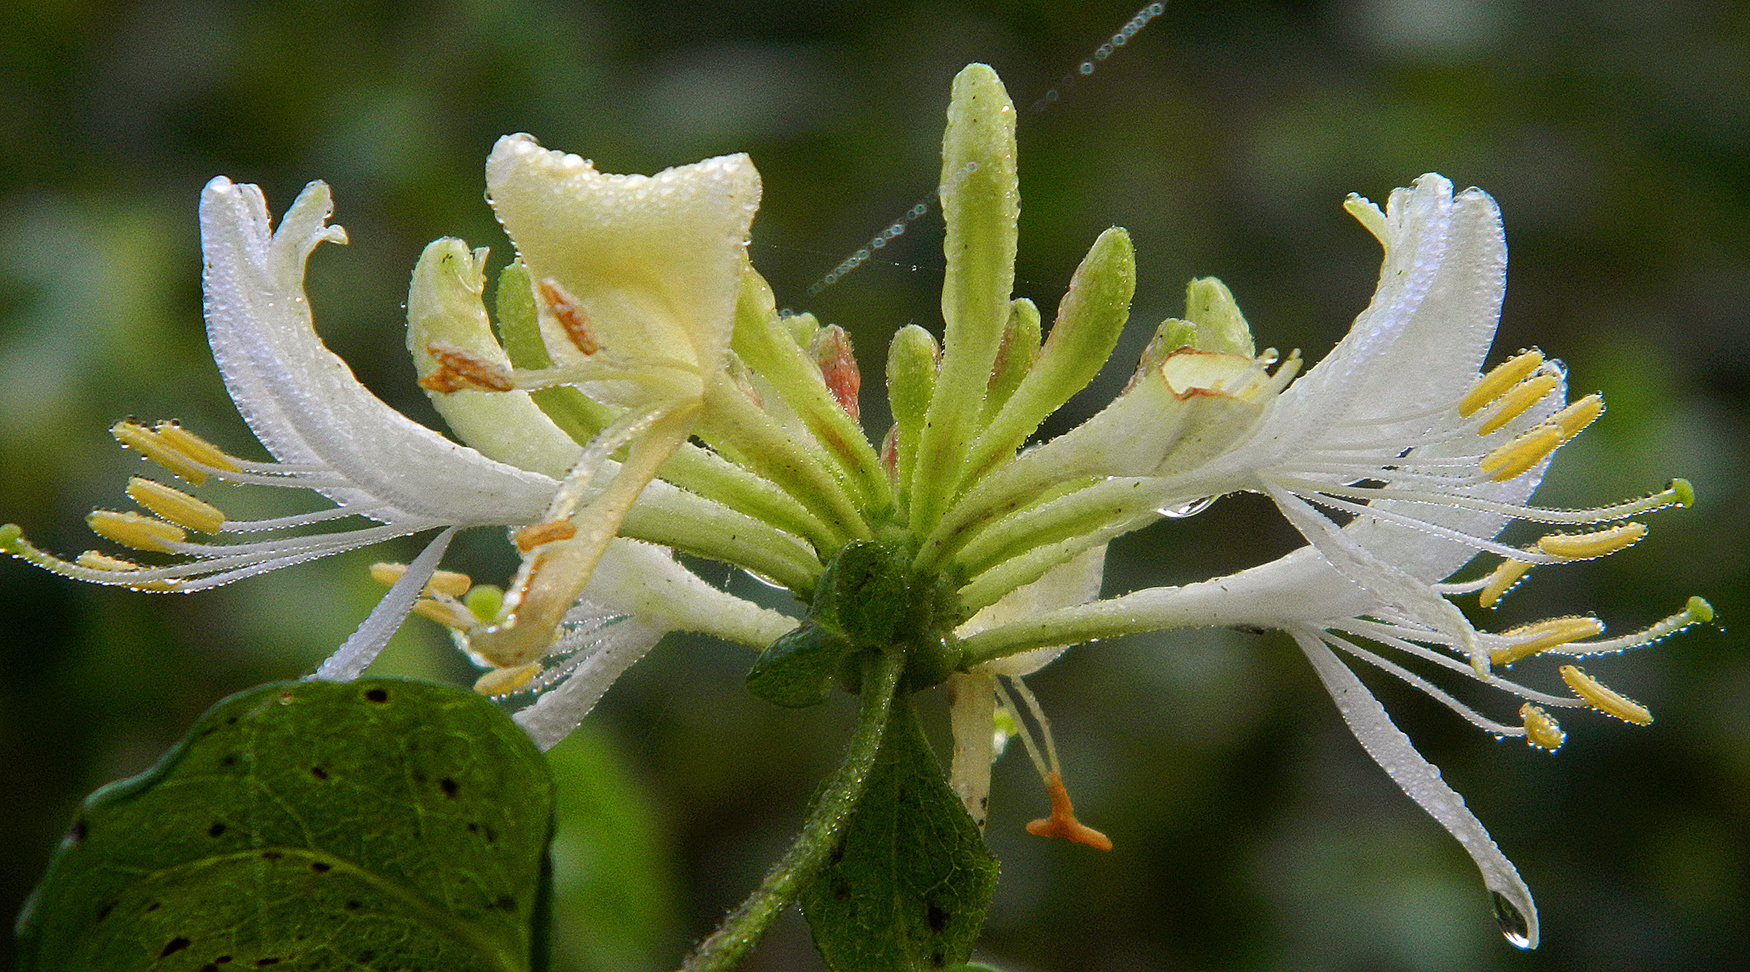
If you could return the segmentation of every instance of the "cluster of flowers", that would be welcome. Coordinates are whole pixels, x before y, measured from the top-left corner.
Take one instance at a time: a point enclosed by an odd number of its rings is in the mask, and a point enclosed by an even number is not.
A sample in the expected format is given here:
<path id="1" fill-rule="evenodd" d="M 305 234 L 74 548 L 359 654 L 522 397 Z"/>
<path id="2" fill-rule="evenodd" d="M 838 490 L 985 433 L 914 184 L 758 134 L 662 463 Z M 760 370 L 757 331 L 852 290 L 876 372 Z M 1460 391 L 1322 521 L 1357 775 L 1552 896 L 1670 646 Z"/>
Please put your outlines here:
<path id="1" fill-rule="evenodd" d="M 1427 174 L 1380 206 L 1351 195 L 1345 207 L 1385 248 L 1377 292 L 1348 335 L 1304 375 L 1298 355 L 1258 352 L 1232 295 L 1213 279 L 1191 284 L 1186 318 L 1162 323 L 1122 394 L 1079 428 L 1038 445 L 1028 439 L 1106 363 L 1129 312 L 1135 269 L 1128 235 L 1110 229 L 1093 244 L 1047 332 L 1033 303 L 1011 298 L 1018 206 L 1011 104 L 993 72 L 975 64 L 957 78 L 944 148 L 944 338 L 910 325 L 893 338 L 886 369 L 895 427 L 873 444 L 858 422 L 859 371 L 844 332 L 805 315 L 783 316 L 745 253 L 761 180 L 747 156 L 724 156 L 646 176 L 609 175 L 520 134 L 501 139 L 486 164 L 488 195 L 518 254 L 496 285 L 496 334 L 484 303 L 486 253 L 449 238 L 429 245 L 412 276 L 407 342 L 424 386 L 461 444 L 409 420 L 370 394 L 317 337 L 303 289 L 304 262 L 320 242 L 344 242 L 325 184 L 310 183 L 273 229 L 262 193 L 218 177 L 201 200 L 208 335 L 232 399 L 273 460 L 236 458 L 174 423 L 115 425 L 115 438 L 181 479 L 310 490 L 328 501 L 319 512 L 248 522 L 155 479 L 133 478 L 127 492 L 146 512 L 93 512 L 91 528 L 120 545 L 173 557 L 152 567 L 93 551 L 63 561 L 5 528 L 0 541 L 14 555 L 74 579 L 162 592 L 194 591 L 399 536 L 437 531 L 412 564 L 378 566 L 390 592 L 314 678 L 357 677 L 411 611 L 440 620 L 483 670 L 480 692 L 535 694 L 514 717 L 545 747 L 575 727 L 613 680 L 671 630 L 693 631 L 764 649 L 803 623 L 710 586 L 674 559 L 675 550 L 737 566 L 810 600 L 836 555 L 864 543 L 899 552 L 906 582 L 888 611 L 941 650 L 956 739 L 952 785 L 982 822 L 997 724 L 1045 726 L 1037 702 L 1019 681 L 1071 645 L 1136 632 L 1211 625 L 1282 629 L 1298 643 L 1366 751 L 1472 854 L 1512 942 L 1536 944 L 1536 910 L 1516 870 L 1351 669 L 1356 660 L 1401 678 L 1490 733 L 1554 750 L 1564 739 L 1550 709 L 1583 707 L 1642 724 L 1649 712 L 1567 663 L 1558 670 L 1572 694 L 1546 693 L 1500 674 L 1528 658 L 1572 660 L 1647 645 L 1712 613 L 1701 599 L 1647 630 L 1608 639 L 1595 617 L 1560 617 L 1500 632 L 1476 628 L 1452 599 L 1475 594 L 1489 608 L 1532 567 L 1600 557 L 1633 545 L 1646 531 L 1632 516 L 1691 501 L 1688 484 L 1592 510 L 1543 509 L 1528 502 L 1553 454 L 1603 411 L 1597 395 L 1569 401 L 1561 363 L 1527 350 L 1484 372 L 1504 287 L 1505 248 L 1499 212 L 1488 195 Z M 1266 494 L 1308 542 L 1297 552 L 1229 577 L 1099 599 L 1105 546 L 1112 538 L 1238 490 Z M 523 564 L 503 589 L 437 569 L 452 535 L 470 527 L 508 527 Z M 1104 838 L 1074 821 L 1050 739 L 1019 730 L 1053 797 L 1054 816 L 1031 829 L 1100 845 Z M 1489 685 L 1521 700 L 1516 722 L 1486 717 L 1415 671 Z M 1524 546 L 1497 539 L 1515 520 L 1565 527 Z M 1488 562 L 1471 580 L 1447 580 L 1478 557 Z M 191 535 L 262 535 L 233 543 Z"/>

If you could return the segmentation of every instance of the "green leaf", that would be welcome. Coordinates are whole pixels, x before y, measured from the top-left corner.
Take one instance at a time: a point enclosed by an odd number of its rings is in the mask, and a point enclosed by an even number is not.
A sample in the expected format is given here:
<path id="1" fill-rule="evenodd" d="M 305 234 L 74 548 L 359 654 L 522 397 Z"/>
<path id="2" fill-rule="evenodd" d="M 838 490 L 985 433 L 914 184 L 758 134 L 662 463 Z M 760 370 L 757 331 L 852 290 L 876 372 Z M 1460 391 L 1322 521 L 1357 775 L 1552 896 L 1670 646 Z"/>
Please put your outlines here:
<path id="1" fill-rule="evenodd" d="M 816 945 L 833 972 L 888 972 L 938 969 L 968 960 L 995 885 L 998 864 L 985 847 L 978 829 L 945 781 L 908 697 L 895 698 L 891 717 L 864 796 L 845 827 L 842 845 L 820 876 L 802 890 L 798 902 L 812 929 Z"/>
<path id="2" fill-rule="evenodd" d="M 756 660 L 746 679 L 752 694 L 785 707 L 808 707 L 824 701 L 830 694 L 835 678 L 844 673 L 841 663 L 855 649 L 879 648 L 892 642 L 898 625 L 911 609 L 906 580 L 906 560 L 910 553 L 884 542 L 852 541 L 840 549 L 824 568 L 807 617 L 801 625 L 777 639 Z"/>
<path id="3" fill-rule="evenodd" d="M 22 971 L 151 970 L 173 972 L 222 969 L 415 968 L 430 970 L 524 970 L 533 967 L 546 941 L 530 932 L 545 916 L 544 858 L 552 827 L 553 787 L 547 765 L 529 738 L 490 702 L 465 690 L 396 678 L 343 683 L 312 681 L 267 684 L 224 700 L 202 717 L 188 736 L 145 774 L 105 787 L 89 797 L 19 923 Z"/>
<path id="4" fill-rule="evenodd" d="M 835 680 L 840 674 L 841 662 L 854 648 L 849 641 L 811 620 L 806 620 L 796 628 L 781 636 L 760 654 L 747 676 L 747 684 L 751 694 L 774 704 L 791 708 L 806 708 L 823 702 L 830 696 Z"/>

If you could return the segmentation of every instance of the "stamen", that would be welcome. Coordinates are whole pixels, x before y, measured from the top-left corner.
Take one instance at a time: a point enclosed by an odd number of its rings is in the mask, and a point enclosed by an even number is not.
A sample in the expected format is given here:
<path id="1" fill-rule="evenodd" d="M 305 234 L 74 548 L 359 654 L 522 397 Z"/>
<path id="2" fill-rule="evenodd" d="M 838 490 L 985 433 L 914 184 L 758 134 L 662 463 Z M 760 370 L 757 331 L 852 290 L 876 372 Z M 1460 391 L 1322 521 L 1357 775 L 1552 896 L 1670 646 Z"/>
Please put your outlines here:
<path id="1" fill-rule="evenodd" d="M 1524 724 L 1527 743 L 1531 746 L 1551 752 L 1558 750 L 1565 741 L 1565 733 L 1554 718 L 1540 707 L 1528 702 L 1522 705 L 1520 712 Z"/>
<path id="2" fill-rule="evenodd" d="M 438 363 L 438 367 L 417 382 L 420 386 L 434 392 L 446 394 L 462 390 L 505 392 L 514 389 L 515 383 L 509 370 L 493 362 L 477 357 L 455 346 L 439 342 L 430 342 L 425 349 Z"/>
<path id="3" fill-rule="evenodd" d="M 168 553 L 174 551 L 169 544 L 180 543 L 186 539 L 186 532 L 176 525 L 136 513 L 96 510 L 87 517 L 88 526 L 99 535 L 130 548 Z"/>
<path id="4" fill-rule="evenodd" d="M 1468 417 L 1499 397 L 1524 379 L 1544 363 L 1544 356 L 1539 350 L 1524 351 L 1481 376 L 1466 395 L 1460 401 L 1457 409 L 1460 417 Z"/>
<path id="5" fill-rule="evenodd" d="M 96 550 L 87 550 L 73 560 L 73 564 L 84 567 L 90 571 L 110 571 L 110 573 L 131 573 L 146 569 L 131 560 L 124 560 Z M 154 594 L 164 594 L 177 589 L 177 581 L 169 580 L 149 580 L 127 585 L 133 590 L 148 590 Z"/>
<path id="6" fill-rule="evenodd" d="M 481 695 L 494 696 L 506 694 L 513 692 L 527 684 L 541 671 L 541 663 L 538 661 L 515 667 L 496 669 L 481 676 L 474 685 L 474 690 Z"/>
<path id="7" fill-rule="evenodd" d="M 459 598 L 467 594 L 471 587 L 471 579 L 468 575 L 454 571 L 436 570 L 424 588 L 425 595 L 437 593 Z M 373 580 L 384 585 L 391 585 L 402 576 L 408 568 L 404 564 L 380 562 L 371 565 L 370 574 Z"/>
<path id="8" fill-rule="evenodd" d="M 225 522 L 225 514 L 216 507 L 184 492 L 142 477 L 131 477 L 126 491 L 131 498 L 162 519 L 185 528 L 208 534 L 217 533 Z"/>
<path id="9" fill-rule="evenodd" d="M 1489 576 L 1479 595 L 1480 606 L 1486 609 L 1495 607 L 1499 600 L 1532 568 L 1532 564 L 1522 561 L 1507 559 L 1502 562 Z"/>
<path id="10" fill-rule="evenodd" d="M 600 344 L 591 326 L 587 315 L 572 296 L 554 278 L 546 277 L 537 283 L 537 289 L 543 301 L 570 341 L 585 357 L 600 351 Z"/>
<path id="11" fill-rule="evenodd" d="M 154 424 L 153 430 L 160 440 L 196 462 L 206 466 L 225 471 L 236 471 L 239 467 L 238 462 L 218 447 L 174 421 L 162 420 Z"/>
<path id="12" fill-rule="evenodd" d="M 208 468 L 226 471 L 236 471 L 240 468 L 236 461 L 210 443 L 173 422 L 161 421 L 152 430 L 131 419 L 116 423 L 109 431 L 124 446 L 135 450 L 175 475 L 195 485 L 205 483 Z"/>
<path id="13" fill-rule="evenodd" d="M 1514 642 L 1505 646 L 1491 649 L 1489 654 L 1491 665 L 1507 666 L 1545 650 L 1574 641 L 1602 633 L 1605 625 L 1596 618 L 1574 616 L 1551 619 L 1523 626 L 1501 633 L 1498 637 Z"/>
<path id="14" fill-rule="evenodd" d="M 442 600 L 426 597 L 415 601 L 412 607 L 412 612 L 445 625 L 450 628 L 463 631 L 470 629 L 477 621 L 464 607 L 452 599 Z"/>
<path id="15" fill-rule="evenodd" d="M 1535 427 L 1489 453 L 1479 464 L 1480 471 L 1499 482 L 1505 482 L 1513 479 L 1534 467 L 1565 441 L 1565 434 L 1560 426 L 1546 423 Z"/>
<path id="16" fill-rule="evenodd" d="M 1110 839 L 1100 832 L 1084 825 L 1076 820 L 1070 799 L 1058 773 L 1053 772 L 1046 775 L 1045 782 L 1051 805 L 1051 817 L 1028 822 L 1025 829 L 1032 835 L 1051 838 L 1060 838 L 1087 845 L 1101 851 L 1110 851 L 1113 845 Z"/>
<path id="17" fill-rule="evenodd" d="M 1573 560 L 1593 559 L 1611 554 L 1633 545 L 1646 535 L 1647 529 L 1643 523 L 1630 522 L 1597 531 L 1580 534 L 1567 534 L 1557 533 L 1544 536 L 1537 543 L 1537 547 L 1541 552 Z"/>
<path id="18" fill-rule="evenodd" d="M 1604 407 L 1601 397 L 1596 394 L 1590 394 L 1568 405 L 1546 420 L 1562 429 L 1565 440 L 1571 439 L 1582 431 L 1603 413 Z"/>
<path id="19" fill-rule="evenodd" d="M 1650 645 L 1694 624 L 1711 622 L 1715 616 L 1711 604 L 1701 597 L 1691 596 L 1683 610 L 1661 620 L 1641 631 L 1620 637 L 1601 641 L 1569 644 L 1552 650 L 1556 653 L 1577 657 L 1586 657 L 1614 653 Z"/>
<path id="20" fill-rule="evenodd" d="M 1562 678 L 1574 692 L 1596 710 L 1634 724 L 1647 725 L 1654 720 L 1647 708 L 1610 689 L 1575 666 L 1566 664 L 1559 669 Z"/>
<path id="21" fill-rule="evenodd" d="M 145 569 L 142 565 L 93 550 L 89 550 L 78 555 L 74 562 L 79 566 L 97 570 L 118 571 L 135 571 Z"/>
<path id="22" fill-rule="evenodd" d="M 74 562 L 77 566 L 89 569 L 120 573 L 137 572 L 145 569 L 141 565 L 93 550 L 80 553 Z M 127 585 L 130 589 L 146 592 L 163 593 L 177 590 L 177 582 L 170 580 L 152 580 Z"/>
<path id="23" fill-rule="evenodd" d="M 521 553 L 525 553 L 544 544 L 571 539 L 577 532 L 576 526 L 568 520 L 556 520 L 547 522 L 532 524 L 516 530 L 513 534 L 513 541 Z"/>
<path id="24" fill-rule="evenodd" d="M 1487 435 L 1499 430 L 1558 388 L 1562 382 L 1559 375 L 1544 373 L 1520 382 L 1500 396 L 1493 412 L 1478 428 L 1478 435 Z"/>

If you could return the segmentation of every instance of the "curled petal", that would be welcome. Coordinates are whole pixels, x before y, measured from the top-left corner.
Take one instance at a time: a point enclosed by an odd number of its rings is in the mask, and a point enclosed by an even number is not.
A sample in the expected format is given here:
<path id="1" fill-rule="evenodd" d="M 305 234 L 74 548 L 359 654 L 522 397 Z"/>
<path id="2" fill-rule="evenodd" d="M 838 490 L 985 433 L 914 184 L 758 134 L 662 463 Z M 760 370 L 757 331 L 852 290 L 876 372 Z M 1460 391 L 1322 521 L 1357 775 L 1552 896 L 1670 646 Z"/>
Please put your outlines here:
<path id="1" fill-rule="evenodd" d="M 341 228 L 325 225 L 332 208 L 327 186 L 311 182 L 288 210 L 275 233 L 260 189 L 219 177 L 203 190 L 201 213 L 209 342 L 234 402 L 261 442 L 283 463 L 324 466 L 349 484 L 323 492 L 342 506 L 371 506 L 375 518 L 393 522 L 479 525 L 524 523 L 538 518 L 556 486 L 552 479 L 493 461 L 410 420 L 372 395 L 316 335 L 303 289 L 303 264 L 318 242 L 345 240 Z"/>
<path id="2" fill-rule="evenodd" d="M 1307 656 L 1352 731 L 1367 752 L 1407 794 L 1458 840 L 1479 868 L 1487 888 L 1496 899 L 1495 911 L 1509 940 L 1523 948 L 1536 948 L 1539 936 L 1536 909 L 1529 891 L 1513 866 L 1465 804 L 1463 798 L 1444 781 L 1438 769 L 1419 754 L 1407 736 L 1392 723 L 1386 711 L 1355 674 L 1323 643 L 1316 631 L 1299 626 L 1290 631 Z"/>

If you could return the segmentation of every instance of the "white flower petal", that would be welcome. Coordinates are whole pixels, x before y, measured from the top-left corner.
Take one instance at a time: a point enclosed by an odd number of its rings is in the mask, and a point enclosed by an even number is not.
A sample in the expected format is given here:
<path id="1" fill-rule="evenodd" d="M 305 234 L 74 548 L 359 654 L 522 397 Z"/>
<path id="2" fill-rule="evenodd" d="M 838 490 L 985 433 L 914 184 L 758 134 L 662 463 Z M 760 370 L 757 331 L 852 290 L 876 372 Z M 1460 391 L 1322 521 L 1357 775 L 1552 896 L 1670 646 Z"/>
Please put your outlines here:
<path id="1" fill-rule="evenodd" d="M 1419 179 L 1413 188 L 1394 190 L 1387 208 L 1387 233 L 1384 258 L 1374 298 L 1334 349 L 1277 398 L 1257 437 L 1260 445 L 1270 443 L 1275 451 L 1308 442 L 1317 435 L 1313 430 L 1353 415 L 1349 407 L 1365 399 L 1376 378 L 1378 365 L 1417 317 L 1444 264 L 1450 238 L 1452 207 L 1450 182 L 1430 174 Z M 1430 362 L 1422 362 L 1417 372 L 1426 370 Z M 1406 382 L 1394 386 L 1401 393 Z"/>
<path id="2" fill-rule="evenodd" d="M 1509 940 L 1523 948 L 1536 948 L 1539 936 L 1536 909 L 1529 891 L 1517 872 L 1455 790 L 1443 780 L 1439 770 L 1417 752 L 1408 737 L 1391 722 L 1388 713 L 1354 673 L 1324 644 L 1316 631 L 1301 627 L 1290 630 L 1330 693 L 1344 719 L 1366 751 L 1408 795 L 1458 840 L 1479 868 L 1489 892 L 1498 897 L 1496 911 Z M 1523 921 L 1517 925 L 1501 912 L 1503 898 Z"/>
<path id="3" fill-rule="evenodd" d="M 1469 189 L 1452 199 L 1446 223 L 1448 237 L 1432 271 L 1426 295 L 1409 314 L 1395 338 L 1365 367 L 1367 385 L 1357 389 L 1351 417 L 1388 417 L 1433 407 L 1460 397 L 1475 380 L 1494 336 L 1505 289 L 1506 247 L 1499 212 L 1493 200 L 1480 190 Z M 1423 176 L 1414 191 L 1443 197 L 1451 191 L 1450 184 L 1436 176 Z M 1401 428 L 1402 433 L 1414 433 L 1415 428 Z"/>
<path id="4" fill-rule="evenodd" d="M 358 677 L 377 656 L 404 621 L 436 570 L 457 528 L 451 527 L 439 533 L 401 575 L 350 637 L 309 677 L 320 680 L 345 681 Z"/>
<path id="5" fill-rule="evenodd" d="M 1048 611 L 1088 603 L 1098 597 L 1103 578 L 1106 546 L 1102 545 L 1087 551 L 1047 572 L 1036 581 L 1018 588 L 981 610 L 956 630 L 956 636 L 966 637 L 986 629 L 1040 615 Z M 1043 668 L 1066 650 L 1068 644 L 1033 650 L 993 661 L 977 670 L 994 675 L 1023 676 Z"/>
<path id="6" fill-rule="evenodd" d="M 668 169 L 653 176 L 603 174 L 578 156 L 543 149 L 528 135 L 500 138 L 487 163 L 488 197 L 534 279 L 555 278 L 577 302 L 606 350 L 625 359 L 665 360 L 709 375 L 718 371 L 727 351 L 751 223 L 760 198 L 760 179 L 747 155 L 730 155 Z"/>
<path id="7" fill-rule="evenodd" d="M 601 629 L 597 642 L 586 650 L 586 658 L 555 687 L 542 694 L 535 703 L 515 713 L 512 718 L 525 729 L 542 750 L 549 749 L 576 728 L 612 683 L 656 644 L 667 631 L 634 618 L 624 618 Z"/>
<path id="8" fill-rule="evenodd" d="M 302 285 L 304 260 L 320 241 L 345 239 L 339 228 L 324 225 L 332 206 L 326 185 L 312 182 L 287 212 L 278 232 L 271 233 L 265 202 L 257 186 L 234 184 L 221 177 L 210 182 L 203 192 L 201 212 L 209 341 L 234 402 L 262 443 L 282 462 L 325 466 L 351 485 L 323 492 L 340 504 L 389 508 L 373 516 L 391 522 L 477 525 L 527 523 L 539 517 L 556 485 L 552 479 L 490 460 L 406 418 L 370 393 L 316 335 Z"/>

